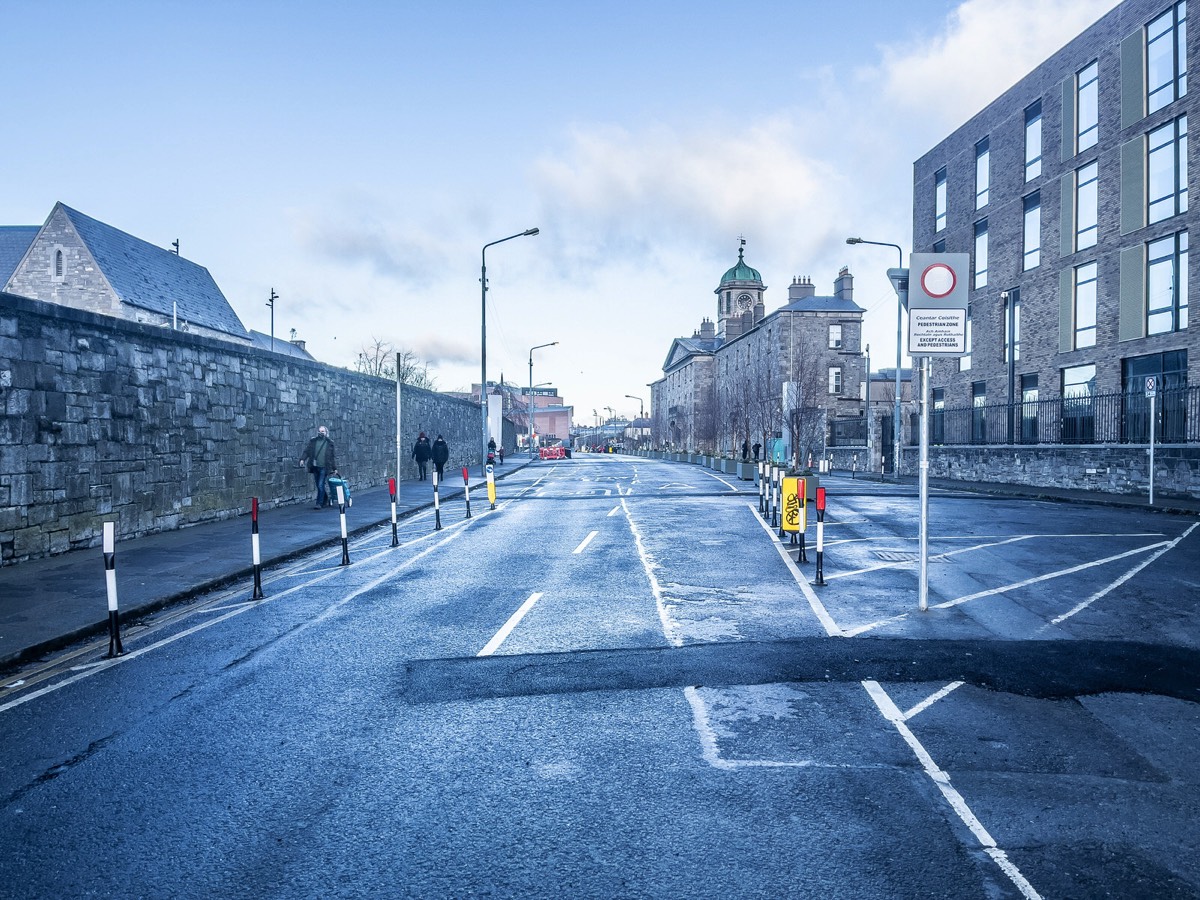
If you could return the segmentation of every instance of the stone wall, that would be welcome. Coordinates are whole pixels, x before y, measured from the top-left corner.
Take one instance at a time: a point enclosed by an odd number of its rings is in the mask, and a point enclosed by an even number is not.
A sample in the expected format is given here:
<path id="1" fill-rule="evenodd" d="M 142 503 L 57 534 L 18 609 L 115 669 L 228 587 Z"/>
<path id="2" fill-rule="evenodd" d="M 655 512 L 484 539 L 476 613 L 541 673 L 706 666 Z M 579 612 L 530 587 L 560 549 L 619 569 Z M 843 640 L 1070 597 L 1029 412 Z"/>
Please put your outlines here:
<path id="1" fill-rule="evenodd" d="M 314 362 L 0 293 L 0 565 L 98 544 L 104 521 L 114 521 L 122 538 L 243 514 L 253 495 L 266 507 L 310 500 L 314 493 L 311 477 L 299 465 L 300 454 L 319 423 L 329 426 L 340 469 L 357 489 L 383 483 L 396 467 L 396 392 L 394 382 Z M 417 428 L 444 433 L 452 448 L 451 464 L 478 459 L 479 404 L 406 388 L 402 416 L 404 432 L 413 431 L 401 459 L 412 466 L 408 453 Z"/>

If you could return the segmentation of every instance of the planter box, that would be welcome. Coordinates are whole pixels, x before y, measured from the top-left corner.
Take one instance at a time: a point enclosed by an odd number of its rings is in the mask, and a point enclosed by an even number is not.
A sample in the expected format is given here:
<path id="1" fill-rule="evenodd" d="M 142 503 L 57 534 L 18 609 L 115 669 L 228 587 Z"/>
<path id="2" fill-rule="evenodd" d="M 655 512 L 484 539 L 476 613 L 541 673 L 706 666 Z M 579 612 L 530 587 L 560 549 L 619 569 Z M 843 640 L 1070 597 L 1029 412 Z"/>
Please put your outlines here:
<path id="1" fill-rule="evenodd" d="M 756 480 L 757 465 L 751 462 L 739 462 L 737 465 L 737 477 L 741 480 L 745 480 L 752 481 Z"/>

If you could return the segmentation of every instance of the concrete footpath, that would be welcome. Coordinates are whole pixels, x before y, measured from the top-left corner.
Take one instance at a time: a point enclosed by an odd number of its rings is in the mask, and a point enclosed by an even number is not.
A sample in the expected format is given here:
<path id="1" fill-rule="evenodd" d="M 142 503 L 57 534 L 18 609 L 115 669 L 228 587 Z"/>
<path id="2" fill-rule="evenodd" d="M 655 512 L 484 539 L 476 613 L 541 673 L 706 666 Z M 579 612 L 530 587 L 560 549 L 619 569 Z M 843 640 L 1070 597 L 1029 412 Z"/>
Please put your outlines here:
<path id="1" fill-rule="evenodd" d="M 108 633 L 107 595 L 102 549 L 97 547 L 0 568 L 0 672 L 85 638 Z M 252 594 L 251 522 L 248 508 L 240 517 L 117 542 L 116 565 L 121 622 L 217 588 L 244 583 L 248 600 Z M 265 568 L 326 546 L 334 560 L 340 560 L 340 525 L 337 507 L 315 510 L 310 502 L 260 511 L 260 542 L 262 563 Z M 931 479 L 931 487 L 1017 498 L 1148 508 L 1146 497 L 1111 495 L 1079 490 L 970 483 Z M 347 528 L 352 537 L 390 522 L 390 496 L 385 486 L 353 492 L 353 504 L 347 511 Z M 400 518 L 433 506 L 432 482 L 409 480 L 401 483 L 396 515 Z M 440 488 L 440 499 L 450 517 L 463 515 L 461 478 L 455 476 Z M 1199 500 L 1156 497 L 1155 510 L 1200 516 Z M 860 476 L 856 481 L 865 488 L 874 484 L 907 494 L 917 491 L 915 480 Z M 473 479 L 471 495 L 475 509 L 487 508 L 485 487 Z M 498 481 L 530 463 L 512 458 L 496 470 Z M 826 483 L 836 482 L 843 491 L 855 482 L 842 473 L 835 473 Z"/>
<path id="2" fill-rule="evenodd" d="M 108 634 L 107 591 L 102 547 L 94 547 L 0 568 L 0 672 L 85 638 Z M 120 617 L 122 622 L 215 589 L 243 582 L 248 600 L 252 597 L 253 577 L 250 506 L 244 514 L 234 518 L 118 541 L 115 552 Z M 314 510 L 312 501 L 259 511 L 260 556 L 264 568 L 328 546 L 333 561 L 340 561 L 340 518 L 337 506 Z M 391 522 L 391 503 L 387 486 L 352 491 L 353 502 L 346 512 L 348 534 L 352 537 Z M 397 519 L 433 507 L 433 481 L 405 480 L 398 487 Z M 464 511 L 462 477 L 457 470 L 439 489 L 439 498 L 446 515 L 461 517 Z M 477 472 L 472 472 L 471 501 L 475 509 L 487 509 L 487 494 Z M 511 459 L 496 470 L 498 482 L 530 462 Z"/>

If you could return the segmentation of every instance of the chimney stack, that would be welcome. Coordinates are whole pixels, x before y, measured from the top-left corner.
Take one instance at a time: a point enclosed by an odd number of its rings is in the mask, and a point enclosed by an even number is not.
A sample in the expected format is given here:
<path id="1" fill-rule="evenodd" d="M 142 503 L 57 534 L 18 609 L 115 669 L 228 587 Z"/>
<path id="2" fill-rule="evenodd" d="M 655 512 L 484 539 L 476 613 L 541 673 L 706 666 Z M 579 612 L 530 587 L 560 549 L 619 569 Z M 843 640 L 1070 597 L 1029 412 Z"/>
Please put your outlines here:
<path id="1" fill-rule="evenodd" d="M 810 278 L 805 277 L 794 277 L 792 282 L 788 290 L 788 301 L 792 302 L 814 296 L 815 294 L 815 287 L 812 283 Z"/>
<path id="2" fill-rule="evenodd" d="M 853 301 L 853 277 L 850 273 L 848 267 L 843 267 L 839 272 L 838 276 L 835 282 L 835 297 L 849 301 Z"/>

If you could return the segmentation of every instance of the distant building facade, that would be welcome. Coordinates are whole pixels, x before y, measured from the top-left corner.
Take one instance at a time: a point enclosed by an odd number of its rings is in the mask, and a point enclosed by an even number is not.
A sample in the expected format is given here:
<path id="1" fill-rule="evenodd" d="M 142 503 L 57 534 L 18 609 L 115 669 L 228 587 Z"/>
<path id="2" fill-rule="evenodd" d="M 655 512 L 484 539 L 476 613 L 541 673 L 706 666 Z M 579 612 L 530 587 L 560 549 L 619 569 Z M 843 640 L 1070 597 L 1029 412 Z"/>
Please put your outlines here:
<path id="1" fill-rule="evenodd" d="M 659 448 L 693 452 L 739 454 L 744 442 L 765 444 L 772 439 L 788 437 L 802 460 L 811 452 L 823 453 L 838 420 L 854 420 L 865 437 L 865 366 L 861 343 L 863 310 L 853 302 L 853 277 L 847 268 L 839 272 L 832 295 L 819 296 L 809 278 L 795 278 L 788 289 L 787 304 L 767 314 L 764 283 L 759 272 L 747 264 L 740 248 L 738 262 L 722 276 L 716 290 L 716 320 L 705 318 L 691 337 L 674 339 L 663 367 L 663 377 L 652 385 L 652 443 Z"/>

